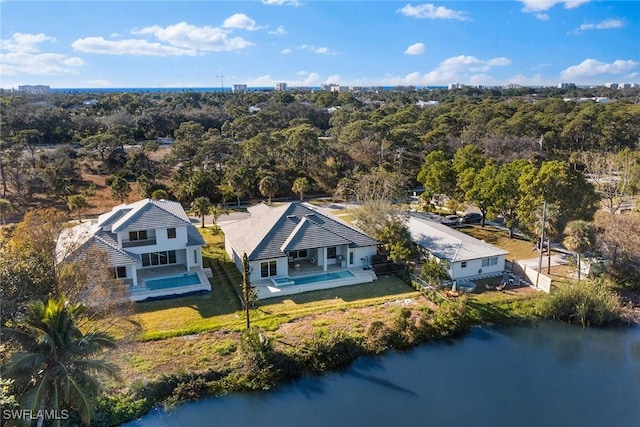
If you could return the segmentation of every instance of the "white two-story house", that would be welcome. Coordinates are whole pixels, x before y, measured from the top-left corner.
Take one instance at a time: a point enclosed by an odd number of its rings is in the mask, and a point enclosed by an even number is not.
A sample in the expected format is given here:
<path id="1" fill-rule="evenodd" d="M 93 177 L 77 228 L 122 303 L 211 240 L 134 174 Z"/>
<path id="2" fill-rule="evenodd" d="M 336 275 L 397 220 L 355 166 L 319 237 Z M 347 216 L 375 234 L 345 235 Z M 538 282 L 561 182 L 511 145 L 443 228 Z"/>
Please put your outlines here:
<path id="1" fill-rule="evenodd" d="M 91 247 L 96 247 L 106 252 L 115 277 L 130 285 L 131 299 L 135 301 L 141 301 L 149 298 L 162 297 L 200 291 L 210 291 L 211 287 L 202 265 L 202 248 L 204 240 L 186 214 L 180 203 L 174 201 L 145 199 L 134 203 L 116 206 L 110 212 L 100 215 L 97 220 L 87 222 L 73 227 L 61 241 L 62 246 L 73 244 L 74 248 L 71 252 L 66 248 L 65 252 L 72 253 Z"/>

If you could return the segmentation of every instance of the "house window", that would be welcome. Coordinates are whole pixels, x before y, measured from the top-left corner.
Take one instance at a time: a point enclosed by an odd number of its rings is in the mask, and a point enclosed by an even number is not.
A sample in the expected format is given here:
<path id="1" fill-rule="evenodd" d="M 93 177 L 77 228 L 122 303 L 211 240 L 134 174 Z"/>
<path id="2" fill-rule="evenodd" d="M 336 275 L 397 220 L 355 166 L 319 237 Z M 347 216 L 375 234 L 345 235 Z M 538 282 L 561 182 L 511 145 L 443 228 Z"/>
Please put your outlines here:
<path id="1" fill-rule="evenodd" d="M 354 264 L 354 252 L 352 251 L 350 251 L 349 256 L 349 264 L 352 265 Z"/>
<path id="2" fill-rule="evenodd" d="M 335 247 L 328 247 L 327 250 L 327 259 L 335 259 L 337 256 L 337 248 Z"/>
<path id="3" fill-rule="evenodd" d="M 276 276 L 277 274 L 277 261 L 269 261 L 265 262 L 261 262 L 260 264 L 261 272 L 261 277 L 265 278 L 266 277 Z"/>
<path id="4" fill-rule="evenodd" d="M 300 250 L 296 250 L 289 252 L 289 257 L 293 257 L 295 259 L 307 258 L 308 256 L 308 251 L 307 249 L 304 249 Z"/>
<path id="5" fill-rule="evenodd" d="M 156 252 L 141 254 L 141 260 L 143 266 L 151 266 L 173 264 L 177 263 L 176 254 L 175 249 L 170 251 L 166 251 Z"/>
<path id="6" fill-rule="evenodd" d="M 141 230 L 139 231 L 133 231 L 129 232 L 129 240 L 132 241 L 143 240 L 147 240 L 147 231 L 145 230 Z"/>
<path id="7" fill-rule="evenodd" d="M 194 264 L 197 264 L 197 251 L 195 248 L 193 252 L 194 256 Z"/>
<path id="8" fill-rule="evenodd" d="M 176 228 L 168 228 L 167 231 L 167 237 L 168 239 L 172 239 L 176 238 Z"/>
<path id="9" fill-rule="evenodd" d="M 497 265 L 497 257 L 492 257 L 490 258 L 486 258 L 482 260 L 482 266 L 484 267 Z"/>
<path id="10" fill-rule="evenodd" d="M 160 252 L 158 253 L 159 263 L 160 265 L 164 265 L 168 264 L 168 256 L 166 252 Z"/>
<path id="11" fill-rule="evenodd" d="M 127 276 L 126 271 L 126 267 L 124 266 L 117 266 L 119 267 L 112 268 L 112 271 L 114 278 L 118 279 L 121 278 L 126 278 Z"/>
<path id="12" fill-rule="evenodd" d="M 461 264 L 461 268 L 465 268 L 467 267 L 467 263 L 466 261 L 462 261 Z"/>
<path id="13" fill-rule="evenodd" d="M 116 277 L 119 278 L 126 278 L 127 276 L 126 267 L 124 266 L 120 266 L 116 267 Z"/>

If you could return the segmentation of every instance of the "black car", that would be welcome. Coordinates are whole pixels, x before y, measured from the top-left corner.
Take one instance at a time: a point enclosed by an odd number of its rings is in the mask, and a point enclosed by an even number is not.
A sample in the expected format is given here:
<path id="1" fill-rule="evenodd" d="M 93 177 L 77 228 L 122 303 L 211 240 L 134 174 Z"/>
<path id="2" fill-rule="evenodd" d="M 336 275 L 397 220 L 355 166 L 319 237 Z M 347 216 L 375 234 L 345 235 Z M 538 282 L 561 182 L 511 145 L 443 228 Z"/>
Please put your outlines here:
<path id="1" fill-rule="evenodd" d="M 483 217 L 481 213 L 468 213 L 466 214 L 460 218 L 460 224 L 479 224 L 483 221 L 482 220 Z"/>

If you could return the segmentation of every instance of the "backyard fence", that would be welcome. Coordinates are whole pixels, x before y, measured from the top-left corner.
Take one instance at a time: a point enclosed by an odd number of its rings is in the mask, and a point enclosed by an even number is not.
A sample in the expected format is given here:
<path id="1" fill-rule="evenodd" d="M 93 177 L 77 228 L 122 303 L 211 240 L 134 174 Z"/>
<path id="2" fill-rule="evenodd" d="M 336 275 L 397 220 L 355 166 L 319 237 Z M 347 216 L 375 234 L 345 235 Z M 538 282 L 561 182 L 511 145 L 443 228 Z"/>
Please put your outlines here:
<path id="1" fill-rule="evenodd" d="M 517 262 L 509 262 L 511 268 L 511 272 L 516 275 L 520 275 L 528 280 L 534 287 L 547 293 L 550 293 L 552 280 L 551 278 L 526 265 L 522 265 Z M 504 267 L 508 270 L 507 266 Z"/>

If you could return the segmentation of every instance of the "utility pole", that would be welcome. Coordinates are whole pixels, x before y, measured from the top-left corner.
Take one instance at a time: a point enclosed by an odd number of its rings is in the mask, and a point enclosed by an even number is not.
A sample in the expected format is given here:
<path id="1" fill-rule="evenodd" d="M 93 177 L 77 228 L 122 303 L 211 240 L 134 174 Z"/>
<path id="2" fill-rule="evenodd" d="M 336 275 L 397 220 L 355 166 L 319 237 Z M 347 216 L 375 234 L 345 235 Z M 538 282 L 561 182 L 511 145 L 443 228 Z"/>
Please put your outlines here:
<path id="1" fill-rule="evenodd" d="M 246 318 L 246 326 L 248 331 L 250 328 L 250 311 L 249 313 L 250 305 L 250 294 L 249 271 L 249 267 L 248 258 L 246 252 L 245 252 L 242 259 L 243 271 L 243 299 Z"/>
<path id="2" fill-rule="evenodd" d="M 224 75 L 216 75 L 217 78 L 218 76 L 221 80 L 221 91 L 224 92 L 224 86 L 223 81 Z"/>
<path id="3" fill-rule="evenodd" d="M 540 251 L 538 265 L 538 272 L 541 273 L 542 269 L 543 249 L 544 237 L 545 233 L 546 211 L 546 199 L 543 203 L 542 218 L 541 230 L 540 243 L 539 241 L 540 248 L 539 246 Z"/>

